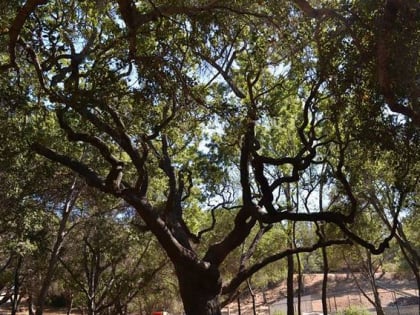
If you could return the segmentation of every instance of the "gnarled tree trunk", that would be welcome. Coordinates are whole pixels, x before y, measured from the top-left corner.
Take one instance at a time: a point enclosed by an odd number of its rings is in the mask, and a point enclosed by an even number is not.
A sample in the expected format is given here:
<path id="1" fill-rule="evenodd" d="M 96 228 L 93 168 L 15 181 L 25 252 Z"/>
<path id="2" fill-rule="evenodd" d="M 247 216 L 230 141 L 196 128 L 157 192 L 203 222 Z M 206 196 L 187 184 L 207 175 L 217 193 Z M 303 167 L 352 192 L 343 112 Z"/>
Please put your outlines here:
<path id="1" fill-rule="evenodd" d="M 222 285 L 219 272 L 217 269 L 210 268 L 206 270 L 202 270 L 194 266 L 185 265 L 180 263 L 181 264 L 175 264 L 176 273 L 178 278 L 181 297 L 184 305 L 185 315 L 221 315 L 221 309 L 219 301 L 219 297 Z"/>

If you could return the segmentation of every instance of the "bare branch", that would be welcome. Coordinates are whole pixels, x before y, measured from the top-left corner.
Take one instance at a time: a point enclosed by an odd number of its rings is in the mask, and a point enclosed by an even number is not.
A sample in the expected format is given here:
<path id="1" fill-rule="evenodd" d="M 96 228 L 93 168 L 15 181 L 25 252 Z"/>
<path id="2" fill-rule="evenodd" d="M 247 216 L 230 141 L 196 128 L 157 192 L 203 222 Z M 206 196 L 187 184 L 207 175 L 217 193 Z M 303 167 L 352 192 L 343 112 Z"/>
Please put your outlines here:
<path id="1" fill-rule="evenodd" d="M 24 46 L 28 54 L 32 61 L 33 66 L 34 64 L 35 69 L 38 79 L 39 83 L 41 87 L 44 91 L 48 91 L 47 90 L 45 83 L 44 76 L 41 67 L 40 63 L 36 54 L 34 50 L 30 46 L 25 44 L 22 39 L 22 41 L 20 41 Z"/>
<path id="2" fill-rule="evenodd" d="M 346 235 L 352 240 L 363 247 L 367 249 L 373 254 L 377 255 L 382 253 L 386 250 L 385 249 L 389 248 L 389 242 L 391 241 L 395 234 L 395 230 L 391 232 L 389 236 L 387 237 L 376 247 L 374 245 L 363 239 L 348 229 L 346 225 L 340 222 L 336 223 L 345 234 Z"/>
<path id="3" fill-rule="evenodd" d="M 231 59 L 228 63 L 228 67 L 225 69 L 217 63 L 217 61 L 199 52 L 197 52 L 197 54 L 218 71 L 235 94 L 238 97 L 242 99 L 246 97 L 245 95 L 239 88 L 232 79 L 230 74 L 229 73 L 229 65 L 231 65 L 237 53 L 233 51 Z"/>
<path id="4" fill-rule="evenodd" d="M 213 230 L 216 224 L 216 220 L 215 213 L 216 209 L 217 209 L 222 205 L 217 205 L 211 209 L 212 222 L 210 226 L 210 227 L 204 229 L 200 231 L 199 232 L 197 236 L 199 240 L 201 239 L 202 235 L 208 232 Z"/>
<path id="5" fill-rule="evenodd" d="M 358 202 L 354 194 L 351 186 L 347 179 L 347 178 L 343 172 L 344 162 L 344 154 L 346 146 L 344 146 L 340 144 L 339 153 L 339 161 L 337 166 L 335 170 L 335 176 L 341 183 L 349 199 L 351 207 L 351 210 L 349 216 L 353 222 L 358 208 Z"/>

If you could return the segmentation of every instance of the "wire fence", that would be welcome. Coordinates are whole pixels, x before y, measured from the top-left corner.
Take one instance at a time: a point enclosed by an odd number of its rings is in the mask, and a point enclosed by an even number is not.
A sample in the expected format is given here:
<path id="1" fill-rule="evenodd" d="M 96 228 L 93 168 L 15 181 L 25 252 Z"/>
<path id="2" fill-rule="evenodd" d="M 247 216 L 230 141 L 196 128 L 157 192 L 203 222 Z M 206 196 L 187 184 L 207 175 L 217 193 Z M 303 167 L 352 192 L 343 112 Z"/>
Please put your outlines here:
<path id="1" fill-rule="evenodd" d="M 381 305 L 386 315 L 419 315 L 419 296 L 418 290 L 411 289 L 409 290 L 394 290 L 380 289 L 379 294 Z M 361 309 L 369 311 L 373 314 L 377 314 L 372 304 L 369 300 L 374 300 L 373 292 L 368 292 L 365 297 L 360 291 L 344 291 L 331 294 L 327 297 L 327 303 L 328 313 L 332 315 L 337 314 L 347 309 L 352 308 Z M 255 304 L 255 314 L 260 315 L 282 315 L 287 313 L 287 300 L 284 298 L 270 304 L 262 302 Z M 322 309 L 322 301 L 320 296 L 316 295 L 306 295 L 301 297 L 300 302 L 300 310 L 302 315 L 309 314 L 323 314 Z M 254 310 L 250 306 L 249 300 L 246 307 L 241 307 L 232 304 L 221 311 L 223 315 L 254 315 Z M 298 314 L 299 304 L 298 299 L 294 298 L 294 304 L 295 314 Z"/>

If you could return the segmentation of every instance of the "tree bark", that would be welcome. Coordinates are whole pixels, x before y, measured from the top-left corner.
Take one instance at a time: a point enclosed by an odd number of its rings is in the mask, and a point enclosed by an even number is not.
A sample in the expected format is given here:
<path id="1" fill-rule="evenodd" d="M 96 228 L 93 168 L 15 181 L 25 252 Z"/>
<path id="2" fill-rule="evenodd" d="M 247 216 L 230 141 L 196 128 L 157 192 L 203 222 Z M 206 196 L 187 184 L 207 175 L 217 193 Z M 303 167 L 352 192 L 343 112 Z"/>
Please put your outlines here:
<path id="1" fill-rule="evenodd" d="M 377 315 L 385 315 L 385 314 L 382 307 L 380 296 L 378 290 L 378 288 L 375 277 L 375 269 L 372 263 L 372 259 L 371 254 L 368 250 L 366 250 L 367 258 L 367 267 L 368 276 L 372 290 L 374 297 L 374 305 Z"/>
<path id="2" fill-rule="evenodd" d="M 73 297 L 71 294 L 68 302 L 68 303 L 66 315 L 70 315 L 73 307 Z"/>
<path id="3" fill-rule="evenodd" d="M 256 308 L 255 294 L 252 289 L 251 284 L 251 282 L 249 278 L 247 281 L 248 289 L 252 299 L 253 315 L 257 315 Z"/>
<path id="4" fill-rule="evenodd" d="M 322 304 L 323 314 L 327 315 L 328 313 L 327 294 L 327 288 L 328 278 L 329 268 L 327 251 L 325 247 L 322 248 L 323 266 L 323 272 L 322 291 Z"/>
<path id="5" fill-rule="evenodd" d="M 27 303 L 28 305 L 28 314 L 31 315 L 35 315 L 34 310 L 33 299 L 32 294 L 29 294 Z"/>
<path id="6" fill-rule="evenodd" d="M 287 259 L 288 260 L 288 264 L 287 285 L 287 315 L 294 315 L 294 292 L 293 280 L 294 268 L 293 255 L 289 255 Z"/>
<path id="7" fill-rule="evenodd" d="M 180 292 L 184 307 L 185 315 L 221 315 L 221 308 L 219 300 L 222 284 L 219 271 L 215 268 L 210 267 L 206 268 L 193 265 L 187 265 L 180 263 L 175 263 L 175 268 L 178 279 Z"/>
<path id="8" fill-rule="evenodd" d="M 19 294 L 20 294 L 21 283 L 20 274 L 23 261 L 22 255 L 17 258 L 17 265 L 15 269 L 14 278 L 14 284 L 12 298 L 12 304 L 11 315 L 16 315 L 18 311 L 18 307 L 20 302 L 20 298 Z"/>

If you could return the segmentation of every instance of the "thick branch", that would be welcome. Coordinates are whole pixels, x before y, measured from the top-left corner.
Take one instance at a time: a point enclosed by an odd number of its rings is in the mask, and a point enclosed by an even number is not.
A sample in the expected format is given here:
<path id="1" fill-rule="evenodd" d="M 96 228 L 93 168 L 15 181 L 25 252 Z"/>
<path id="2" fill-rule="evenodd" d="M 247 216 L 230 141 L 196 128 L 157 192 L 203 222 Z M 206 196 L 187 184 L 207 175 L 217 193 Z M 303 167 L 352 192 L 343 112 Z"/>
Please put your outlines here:
<path id="1" fill-rule="evenodd" d="M 378 35 L 376 50 L 377 64 L 377 76 L 380 89 L 389 107 L 393 112 L 398 113 L 410 118 L 416 125 L 420 126 L 420 113 L 398 101 L 394 91 L 389 68 L 392 63 L 391 58 L 391 46 L 394 39 L 392 33 L 395 27 L 395 22 L 398 15 L 398 11 L 409 5 L 409 1 L 397 0 L 386 0 L 384 13 L 379 25 L 380 31 Z M 323 8 L 317 9 L 311 6 L 309 2 L 305 0 L 293 0 L 297 7 L 307 16 L 311 18 L 335 18 L 341 21 L 348 29 L 352 33 L 349 23 L 345 18 L 332 9 Z M 352 34 L 356 44 L 358 41 L 357 37 Z"/>
<path id="2" fill-rule="evenodd" d="M 28 0 L 24 5 L 19 11 L 13 22 L 9 31 L 9 47 L 10 63 L 13 67 L 16 63 L 16 59 L 15 48 L 19 38 L 20 33 L 27 19 L 31 13 L 33 13 L 38 6 L 46 4 L 49 0 Z"/>
<path id="3" fill-rule="evenodd" d="M 149 135 L 145 136 L 147 141 L 157 138 L 158 136 L 162 131 L 170 122 L 174 120 L 176 112 L 177 112 L 177 102 L 176 97 L 177 96 L 173 95 L 172 102 L 171 111 L 169 115 L 166 114 L 169 112 L 169 107 L 168 105 L 165 109 L 165 115 L 167 115 L 159 124 L 153 127 L 153 133 Z"/>
<path id="4" fill-rule="evenodd" d="M 194 242 L 198 241 L 197 237 L 191 233 L 188 227 L 185 223 L 182 217 L 182 200 L 183 188 L 182 171 L 178 175 L 179 181 L 177 185 L 177 178 L 174 167 L 172 165 L 171 159 L 168 151 L 169 147 L 168 138 L 164 133 L 162 136 L 162 155 L 158 166 L 164 171 L 168 179 L 169 193 L 167 198 L 164 217 L 173 234 L 176 238 L 185 248 L 192 249 L 190 245 L 190 241 Z"/>
<path id="5" fill-rule="evenodd" d="M 58 153 L 38 143 L 34 143 L 30 146 L 35 152 L 49 159 L 67 167 L 71 169 L 85 178 L 87 182 L 90 186 L 95 187 L 102 191 L 107 191 L 104 181 L 99 175 L 90 168 L 84 164 L 69 157 Z"/>
<path id="6" fill-rule="evenodd" d="M 340 149 L 340 153 L 339 162 L 337 167 L 335 171 L 335 175 L 336 177 L 341 183 L 344 189 L 344 190 L 348 197 L 350 202 L 350 211 L 349 218 L 353 221 L 356 215 L 356 214 L 358 207 L 358 202 L 356 198 L 353 193 L 351 186 L 342 170 L 343 170 L 344 164 L 344 153 L 345 149 L 346 148 L 342 147 Z"/>
<path id="7" fill-rule="evenodd" d="M 122 191 L 122 198 L 137 209 L 139 214 L 147 226 L 157 238 L 170 259 L 174 262 L 197 267 L 207 270 L 211 266 L 199 259 L 196 254 L 190 247 L 189 244 L 185 244 L 183 239 L 178 239 L 176 234 L 159 215 L 157 209 L 154 208 L 144 196 L 139 196 L 137 191 L 130 189 L 126 189 Z"/>
<path id="8" fill-rule="evenodd" d="M 107 134 L 115 141 L 119 144 L 122 149 L 129 155 L 138 173 L 142 174 L 144 170 L 144 166 L 145 160 L 141 156 L 139 152 L 135 147 L 132 142 L 129 136 L 121 129 L 121 125 L 117 124 L 117 129 L 114 128 L 109 124 L 100 119 L 97 115 L 94 114 L 88 106 L 80 104 L 76 100 L 58 96 L 56 95 L 52 95 L 50 100 L 57 102 L 65 104 L 73 109 L 83 117 L 93 124 L 98 130 Z M 112 115 L 118 115 L 115 111 Z M 117 119 L 117 116 L 112 119 Z"/>
<path id="9" fill-rule="evenodd" d="M 391 212 L 393 219 L 392 224 L 388 219 L 384 209 L 384 206 L 374 193 L 371 193 L 368 197 L 371 203 L 378 214 L 391 233 L 395 235 L 395 237 L 401 248 L 403 248 L 410 253 L 413 258 L 420 263 L 420 256 L 415 249 L 412 243 L 409 241 L 404 232 L 403 227 L 398 218 L 399 214 L 401 210 L 404 199 L 404 197 L 400 195 L 397 209 Z"/>
<path id="10" fill-rule="evenodd" d="M 320 79 L 313 87 L 310 94 L 306 100 L 303 112 L 303 121 L 301 125 L 298 129 L 298 135 L 303 146 L 294 158 L 288 157 L 276 159 L 262 156 L 255 152 L 253 153 L 254 157 L 252 164 L 254 169 L 255 178 L 259 185 L 263 195 L 259 203 L 260 206 L 264 206 L 271 215 L 277 212 L 272 204 L 273 198 L 273 191 L 284 183 L 295 182 L 299 180 L 299 171 L 303 170 L 309 167 L 313 159 L 316 155 L 315 134 L 315 111 L 313 108 L 316 95 L 322 81 Z M 288 176 L 281 176 L 275 180 L 270 185 L 264 173 L 264 164 L 278 165 L 287 164 L 292 164 L 292 173 Z M 307 135 L 304 133 L 308 126 L 310 127 Z"/>
<path id="11" fill-rule="evenodd" d="M 122 18 L 127 26 L 128 32 L 129 46 L 131 57 L 135 58 L 137 54 L 136 39 L 137 29 L 141 26 L 159 19 L 166 16 L 171 16 L 179 14 L 194 15 L 200 13 L 202 13 L 215 8 L 213 3 L 218 1 L 212 1 L 208 4 L 204 6 L 189 7 L 183 6 L 162 6 L 158 7 L 154 6 L 149 12 L 143 13 L 139 12 L 136 7 L 134 1 L 130 0 L 117 0 Z"/>
<path id="12" fill-rule="evenodd" d="M 61 128 L 66 132 L 67 136 L 70 141 L 79 141 L 83 142 L 88 143 L 95 147 L 99 150 L 101 154 L 111 165 L 115 165 L 119 162 L 112 154 L 109 148 L 104 141 L 99 138 L 98 137 L 83 133 L 77 133 L 70 127 L 65 119 L 64 115 L 65 109 L 58 109 L 56 113 Z"/>
<path id="13" fill-rule="evenodd" d="M 155 21 L 163 17 L 167 17 L 176 15 L 181 14 L 192 16 L 202 13 L 206 13 L 210 10 L 222 9 L 226 9 L 226 7 L 217 5 L 217 1 L 209 1 L 208 4 L 200 6 L 180 6 L 168 5 L 156 6 L 152 8 L 149 12 L 143 13 L 139 12 L 134 5 L 133 1 L 129 0 L 118 0 L 119 7 L 123 18 L 127 26 L 131 29 L 135 29 L 150 22 Z"/>
<path id="14" fill-rule="evenodd" d="M 384 239 L 379 245 L 380 246 L 376 247 L 372 244 L 355 234 L 348 229 L 345 224 L 341 223 L 336 223 L 345 234 L 351 239 L 358 244 L 367 249 L 373 254 L 377 255 L 382 253 L 386 250 L 385 249 L 389 248 L 389 243 L 394 236 L 395 235 L 395 231 L 391 232 L 389 236 Z"/>
<path id="15" fill-rule="evenodd" d="M 236 248 L 243 243 L 248 236 L 256 222 L 255 213 L 259 209 L 254 204 L 249 206 L 244 206 L 238 213 L 235 219 L 235 223 L 234 227 L 224 240 L 219 243 L 210 246 L 205 256 L 204 260 L 209 262 L 215 266 L 219 266 L 230 253 Z"/>
<path id="16" fill-rule="evenodd" d="M 74 83 L 74 87 L 77 91 L 79 84 L 79 68 L 82 63 L 90 52 L 93 45 L 97 36 L 97 32 L 93 31 L 88 40 L 86 44 L 79 53 L 76 53 L 76 49 L 71 39 L 67 39 L 71 47 L 71 55 L 62 55 L 56 58 L 58 59 L 63 58 L 70 59 L 70 65 L 61 69 L 57 74 L 52 77 L 51 82 L 52 87 L 65 80 L 67 75 L 70 74 L 68 81 Z"/>
<path id="17" fill-rule="evenodd" d="M 252 151 L 252 145 L 254 138 L 254 122 L 248 122 L 247 130 L 244 136 L 241 148 L 240 159 L 240 181 L 242 189 L 242 197 L 244 205 L 248 206 L 252 205 L 252 197 L 250 184 L 249 171 L 250 156 Z"/>
<path id="18" fill-rule="evenodd" d="M 388 0 L 385 5 L 385 9 L 380 27 L 381 31 L 378 38 L 376 53 L 377 57 L 377 70 L 378 82 L 382 93 L 390 109 L 394 112 L 399 113 L 407 117 L 411 118 L 416 125 L 420 126 L 420 113 L 404 105 L 398 101 L 393 89 L 390 71 L 390 65 L 392 64 L 391 55 L 391 46 L 394 39 L 392 35 L 395 27 L 395 22 L 398 15 L 398 11 L 402 9 L 405 4 L 403 0 Z"/>
<path id="19" fill-rule="evenodd" d="M 105 184 L 109 192 L 115 194 L 119 194 L 121 190 L 121 186 L 123 174 L 124 163 L 115 158 L 112 154 L 110 149 L 107 144 L 98 137 L 94 136 L 84 133 L 79 133 L 74 131 L 69 125 L 66 120 L 64 116 L 66 109 L 57 109 L 56 113 L 60 126 L 66 133 L 70 141 L 78 141 L 83 142 L 89 144 L 98 149 L 104 159 L 110 163 L 111 167 L 107 176 L 105 180 Z M 128 183 L 124 183 L 124 188 L 128 187 Z"/>
<path id="20" fill-rule="evenodd" d="M 299 9 L 307 16 L 311 18 L 333 17 L 338 17 L 342 18 L 337 14 L 337 12 L 331 9 L 325 8 L 323 8 L 317 9 L 311 6 L 308 1 L 304 0 L 294 0 L 294 2 Z"/>
<path id="21" fill-rule="evenodd" d="M 136 8 L 133 2 L 129 0 L 119 0 L 118 3 L 122 17 L 128 29 L 128 34 L 130 45 L 130 50 L 132 57 L 136 57 L 136 45 L 135 38 L 137 29 L 141 26 L 150 22 L 155 21 L 163 17 L 167 17 L 182 14 L 193 16 L 198 14 L 207 12 L 210 10 L 229 10 L 229 7 L 217 5 L 218 1 L 211 1 L 207 4 L 202 6 L 164 6 L 154 7 L 151 11 L 144 13 L 140 13 Z M 231 65 L 236 55 L 234 51 L 229 61 L 226 70 L 213 59 L 200 53 L 198 53 L 201 57 L 218 71 L 223 77 L 237 97 L 241 98 L 245 98 L 245 95 L 233 81 L 228 73 L 230 65 Z"/>
<path id="22" fill-rule="evenodd" d="M 41 88 L 45 91 L 47 90 L 45 84 L 44 76 L 42 71 L 40 63 L 36 54 L 34 50 L 28 45 L 27 45 L 22 41 L 21 40 L 22 43 L 25 47 L 25 49 L 30 57 L 35 68 L 35 69 Z"/>
<path id="23" fill-rule="evenodd" d="M 347 215 L 337 212 L 326 212 L 304 213 L 279 212 L 275 214 L 267 214 L 259 213 L 258 221 L 270 224 L 286 220 L 291 221 L 320 222 L 332 223 L 338 226 L 345 235 L 358 244 L 368 249 L 372 254 L 379 254 L 389 247 L 389 242 L 395 236 L 395 231 L 392 231 L 388 237 L 387 237 L 376 247 L 352 232 L 347 227 L 347 223 L 352 223 L 354 219 L 352 215 Z"/>

